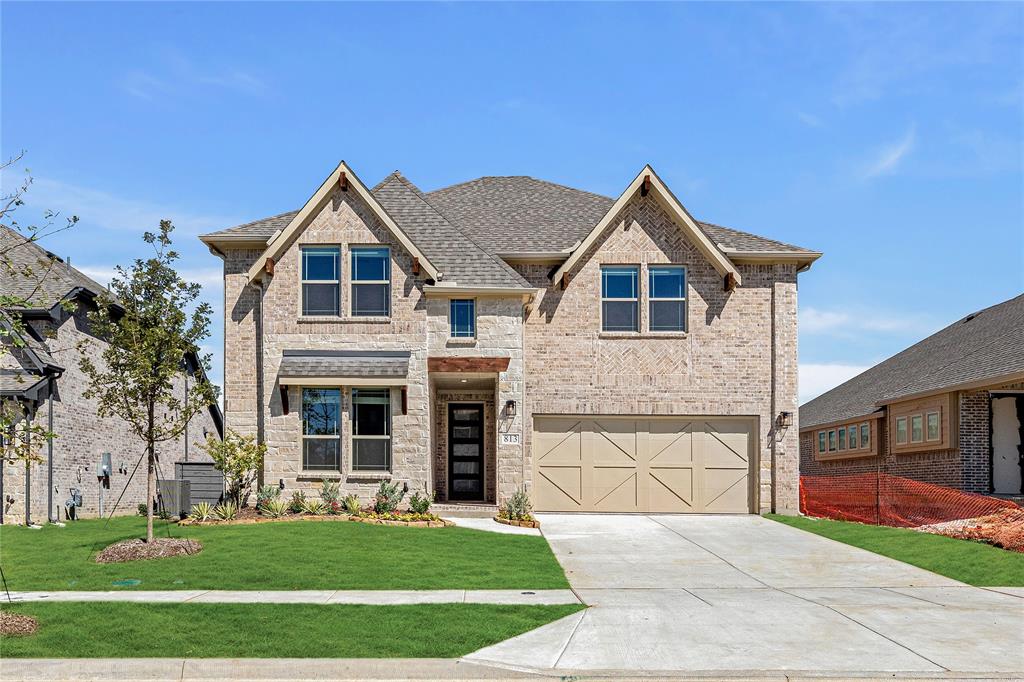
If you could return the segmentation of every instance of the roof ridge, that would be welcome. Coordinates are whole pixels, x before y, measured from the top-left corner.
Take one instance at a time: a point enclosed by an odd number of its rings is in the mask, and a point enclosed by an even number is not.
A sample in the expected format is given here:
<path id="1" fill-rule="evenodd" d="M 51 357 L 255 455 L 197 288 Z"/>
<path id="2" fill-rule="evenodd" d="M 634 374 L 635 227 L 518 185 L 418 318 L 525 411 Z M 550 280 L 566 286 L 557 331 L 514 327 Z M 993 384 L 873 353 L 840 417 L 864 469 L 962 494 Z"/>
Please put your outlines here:
<path id="1" fill-rule="evenodd" d="M 438 193 L 465 186 L 485 180 L 490 179 L 525 179 L 550 186 L 581 193 L 597 198 L 609 201 L 614 202 L 613 198 L 594 192 L 578 188 L 529 175 L 484 175 L 476 178 L 432 190 L 428 193 Z"/>
<path id="2" fill-rule="evenodd" d="M 394 178 L 405 186 L 430 209 L 446 222 L 461 236 L 500 267 L 508 273 L 512 274 L 515 279 L 528 286 L 530 285 L 523 277 L 502 259 L 493 254 L 482 246 L 471 237 L 456 223 L 430 202 L 424 193 L 413 183 L 396 170 L 387 179 Z M 381 185 L 386 184 L 382 181 Z"/>

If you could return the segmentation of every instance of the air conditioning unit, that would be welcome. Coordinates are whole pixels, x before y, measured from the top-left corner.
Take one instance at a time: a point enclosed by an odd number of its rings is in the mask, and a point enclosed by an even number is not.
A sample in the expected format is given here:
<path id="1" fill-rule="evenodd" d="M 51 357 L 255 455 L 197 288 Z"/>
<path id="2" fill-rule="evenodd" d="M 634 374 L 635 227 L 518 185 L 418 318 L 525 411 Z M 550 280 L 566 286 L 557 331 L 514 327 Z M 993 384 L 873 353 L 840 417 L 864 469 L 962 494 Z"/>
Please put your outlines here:
<path id="1" fill-rule="evenodd" d="M 157 491 L 160 510 L 165 512 L 173 517 L 184 518 L 191 509 L 191 482 L 187 480 L 177 480 L 173 479 L 159 481 Z"/>

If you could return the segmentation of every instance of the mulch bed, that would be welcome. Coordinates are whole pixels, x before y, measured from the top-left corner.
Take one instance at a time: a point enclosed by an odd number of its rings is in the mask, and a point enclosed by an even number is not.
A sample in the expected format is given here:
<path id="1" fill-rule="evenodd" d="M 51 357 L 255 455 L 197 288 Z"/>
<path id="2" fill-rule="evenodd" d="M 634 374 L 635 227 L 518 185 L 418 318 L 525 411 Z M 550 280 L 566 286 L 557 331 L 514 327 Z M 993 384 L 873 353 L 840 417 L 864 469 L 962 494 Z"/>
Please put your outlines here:
<path id="1" fill-rule="evenodd" d="M 21 614 L 0 610 L 0 635 L 5 636 L 22 636 L 34 634 L 38 628 L 38 623 L 33 617 Z"/>
<path id="2" fill-rule="evenodd" d="M 493 517 L 496 522 L 506 525 L 528 528 L 540 528 L 540 522 L 535 519 L 509 519 L 497 516 Z"/>
<path id="3" fill-rule="evenodd" d="M 918 527 L 917 530 L 946 536 L 954 538 L 978 541 L 1012 551 L 1024 553 L 1024 508 L 1009 508 L 990 515 Z"/>
<path id="4" fill-rule="evenodd" d="M 120 541 L 107 547 L 96 556 L 96 563 L 112 563 L 163 558 L 195 554 L 202 550 L 202 544 L 196 540 L 181 538 L 155 538 L 153 542 L 148 543 L 141 539 L 132 539 Z"/>

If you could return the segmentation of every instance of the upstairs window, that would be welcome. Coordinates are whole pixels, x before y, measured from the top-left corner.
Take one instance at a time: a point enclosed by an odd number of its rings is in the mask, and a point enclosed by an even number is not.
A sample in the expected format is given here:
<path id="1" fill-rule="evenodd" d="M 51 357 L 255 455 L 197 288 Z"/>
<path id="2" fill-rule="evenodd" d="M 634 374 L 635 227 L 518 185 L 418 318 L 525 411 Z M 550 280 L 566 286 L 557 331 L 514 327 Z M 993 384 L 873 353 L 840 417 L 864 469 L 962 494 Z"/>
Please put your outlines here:
<path id="1" fill-rule="evenodd" d="M 352 252 L 352 316 L 363 316 L 386 317 L 390 315 L 390 250 L 386 247 L 353 247 Z"/>
<path id="2" fill-rule="evenodd" d="M 659 266 L 649 266 L 649 328 L 651 332 L 681 332 L 686 330 L 686 293 L 685 268 L 681 266 Z"/>
<path id="3" fill-rule="evenodd" d="M 848 449 L 855 450 L 853 449 L 858 449 L 858 425 L 851 425 L 848 429 Z"/>
<path id="4" fill-rule="evenodd" d="M 450 302 L 450 334 L 451 338 L 475 338 L 475 300 L 471 299 L 452 299 Z"/>
<path id="5" fill-rule="evenodd" d="M 896 444 L 903 444 L 907 443 L 907 417 L 900 417 L 896 419 Z"/>
<path id="6" fill-rule="evenodd" d="M 389 471 L 391 466 L 391 432 L 390 389 L 355 389 L 353 393 L 352 464 L 352 471 Z"/>
<path id="7" fill-rule="evenodd" d="M 601 287 L 602 303 L 602 331 L 611 332 L 638 332 L 638 268 L 634 266 L 610 266 L 601 268 L 602 283 Z"/>
<path id="8" fill-rule="evenodd" d="M 340 471 L 340 388 L 302 388 L 303 451 L 302 469 L 310 471 Z"/>
<path id="9" fill-rule="evenodd" d="M 923 442 L 923 419 L 922 415 L 914 415 L 911 419 L 911 443 L 918 443 Z"/>
<path id="10" fill-rule="evenodd" d="M 302 293 L 302 316 L 339 316 L 340 272 L 340 247 L 301 247 L 302 267 L 301 277 Z"/>
<path id="11" fill-rule="evenodd" d="M 846 447 L 846 427 L 842 427 L 838 429 L 838 450 L 844 450 Z"/>
<path id="12" fill-rule="evenodd" d="M 870 426 L 867 422 L 860 425 L 860 440 L 861 448 L 870 448 Z"/>
<path id="13" fill-rule="evenodd" d="M 940 416 L 938 412 L 931 412 L 927 414 L 927 441 L 937 441 L 941 440 L 940 435 Z"/>
<path id="14" fill-rule="evenodd" d="M 818 452 L 822 453 L 826 452 L 827 448 L 826 439 L 826 432 L 822 431 L 818 433 Z"/>

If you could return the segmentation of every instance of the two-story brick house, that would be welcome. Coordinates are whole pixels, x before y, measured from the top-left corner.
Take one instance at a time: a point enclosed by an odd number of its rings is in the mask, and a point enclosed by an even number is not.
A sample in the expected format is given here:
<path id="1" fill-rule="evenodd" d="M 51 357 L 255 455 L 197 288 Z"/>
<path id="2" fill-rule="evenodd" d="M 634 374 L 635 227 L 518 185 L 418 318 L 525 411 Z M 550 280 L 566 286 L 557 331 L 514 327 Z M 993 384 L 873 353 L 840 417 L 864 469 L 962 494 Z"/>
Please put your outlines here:
<path id="1" fill-rule="evenodd" d="M 486 177 L 424 194 L 396 171 L 371 190 L 342 161 L 301 209 L 200 237 L 225 264 L 225 413 L 228 428 L 256 435 L 269 446 L 262 479 L 286 489 L 314 489 L 327 477 L 367 499 L 383 477 L 435 491 L 439 500 L 496 504 L 525 487 L 539 510 L 706 512 L 796 511 L 798 494 L 797 389 L 797 277 L 820 253 L 695 220 L 648 166 L 614 199 L 526 177 Z"/>

